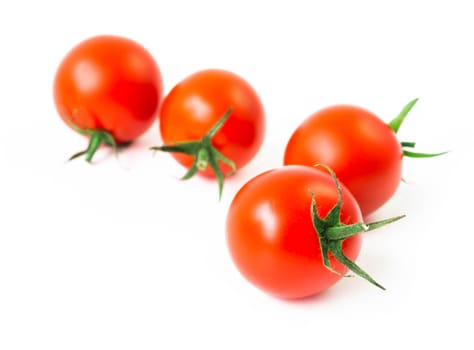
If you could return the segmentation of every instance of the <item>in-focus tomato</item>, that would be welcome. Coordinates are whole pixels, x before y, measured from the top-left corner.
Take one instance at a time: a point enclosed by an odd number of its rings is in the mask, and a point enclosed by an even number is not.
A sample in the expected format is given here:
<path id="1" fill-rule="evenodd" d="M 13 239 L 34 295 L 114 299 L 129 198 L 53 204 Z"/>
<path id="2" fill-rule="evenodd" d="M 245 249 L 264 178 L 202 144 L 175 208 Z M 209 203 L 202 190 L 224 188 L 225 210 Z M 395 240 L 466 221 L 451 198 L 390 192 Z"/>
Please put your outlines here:
<path id="1" fill-rule="evenodd" d="M 156 61 L 146 49 L 135 41 L 123 37 L 107 35 L 102 35 L 90 38 L 78 44 L 64 57 L 57 70 L 54 81 L 54 99 L 56 107 L 61 117 L 68 126 L 90 138 L 90 143 L 88 149 L 70 158 L 84 154 L 89 162 L 102 142 L 112 146 L 129 143 L 144 133 L 155 122 L 163 91 L 162 76 Z"/>
<path id="2" fill-rule="evenodd" d="M 349 269 L 379 287 L 383 288 L 353 262 L 357 257 L 361 248 L 361 237 L 358 233 L 370 230 L 396 220 L 400 217 L 363 225 L 361 212 L 355 199 L 345 186 L 337 182 L 332 171 L 332 176 L 325 172 L 306 166 L 293 165 L 271 170 L 258 175 L 249 181 L 238 191 L 229 208 L 226 222 L 227 242 L 231 256 L 238 269 L 246 279 L 262 290 L 277 297 L 288 299 L 307 297 L 320 292 L 335 284 Z"/>
<path id="3" fill-rule="evenodd" d="M 197 72 L 189 76 L 177 84 L 164 98 L 159 115 L 159 125 L 163 143 L 172 147 L 154 147 L 155 150 L 170 151 L 177 161 L 190 170 L 184 177 L 189 178 L 197 172 L 209 176 L 216 176 L 221 186 L 224 176 L 229 173 L 246 165 L 256 154 L 260 148 L 264 138 L 266 121 L 263 105 L 258 95 L 251 85 L 241 77 L 229 71 L 217 69 L 210 69 Z"/>
<path id="4" fill-rule="evenodd" d="M 417 100 L 412 100 L 402 111 L 399 116 L 387 124 L 371 112 L 361 107 L 350 105 L 336 105 L 325 108 L 309 116 L 292 134 L 286 146 L 283 163 L 287 165 L 296 164 L 312 166 L 317 163 L 323 163 L 332 168 L 342 183 L 347 186 L 358 202 L 364 216 L 374 212 L 389 200 L 395 193 L 400 183 L 402 175 L 402 159 L 404 155 L 414 157 L 432 157 L 440 154 L 431 154 L 417 153 L 407 150 L 402 147 L 413 147 L 415 143 L 400 143 L 396 136 L 398 129 L 406 116 Z"/>

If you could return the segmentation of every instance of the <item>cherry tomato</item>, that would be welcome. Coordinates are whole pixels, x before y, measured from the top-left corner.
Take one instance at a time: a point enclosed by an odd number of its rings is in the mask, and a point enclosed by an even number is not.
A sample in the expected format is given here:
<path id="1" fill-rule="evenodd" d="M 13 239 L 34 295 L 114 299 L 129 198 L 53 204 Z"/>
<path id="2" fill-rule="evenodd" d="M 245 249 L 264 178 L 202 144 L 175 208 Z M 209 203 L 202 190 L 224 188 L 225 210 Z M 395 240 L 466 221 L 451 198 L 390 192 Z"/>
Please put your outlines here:
<path id="1" fill-rule="evenodd" d="M 310 167 L 294 165 L 273 169 L 256 176 L 244 185 L 235 196 L 229 208 L 226 222 L 227 242 L 232 259 L 243 276 L 256 286 L 264 291 L 280 298 L 290 299 L 306 297 L 321 292 L 334 284 L 347 272 L 347 267 L 334 257 L 338 255 L 340 259 L 342 254 L 326 254 L 332 271 L 325 266 L 318 234 L 323 234 L 315 229 L 310 209 L 314 203 L 318 217 L 323 218 L 342 201 L 339 205 L 340 212 L 331 219 L 337 219 L 332 223 L 335 227 L 340 223 L 349 225 L 363 221 L 357 202 L 344 185 L 336 183 L 328 173 Z M 358 257 L 362 240 L 358 233 L 338 242 L 339 246 L 346 258 L 352 261 Z M 310 191 L 315 194 L 313 203 Z M 358 268 L 350 265 L 352 270 Z"/>
<path id="2" fill-rule="evenodd" d="M 64 57 L 57 70 L 54 81 L 54 98 L 56 107 L 61 117 L 67 125 L 80 133 L 90 137 L 90 143 L 87 150 L 79 153 L 72 157 L 86 154 L 86 159 L 90 161 L 95 151 L 102 142 L 113 146 L 130 142 L 140 136 L 152 125 L 155 120 L 162 97 L 163 90 L 161 73 L 157 64 L 151 54 L 138 43 L 127 38 L 116 36 L 104 35 L 90 38 L 78 44 Z"/>
<path id="3" fill-rule="evenodd" d="M 176 85 L 163 100 L 159 115 L 159 125 L 163 143 L 174 147 L 156 147 L 152 149 L 170 151 L 177 161 L 190 170 L 185 177 L 189 177 L 198 171 L 203 175 L 216 176 L 221 183 L 224 175 L 247 164 L 257 153 L 263 141 L 265 132 L 265 115 L 263 106 L 259 97 L 251 85 L 241 77 L 231 72 L 217 69 L 210 69 L 197 72 L 189 76 Z M 192 143 L 190 147 L 180 147 Z"/>
<path id="4" fill-rule="evenodd" d="M 358 202 L 364 216 L 368 215 L 380 207 L 390 199 L 398 187 L 401 180 L 403 149 L 392 128 L 371 112 L 360 107 L 349 105 L 336 105 L 321 110 L 308 117 L 293 133 L 287 144 L 284 155 L 284 165 L 295 164 L 312 166 L 317 163 L 325 163 L 333 169 L 342 183 L 347 186 Z"/>

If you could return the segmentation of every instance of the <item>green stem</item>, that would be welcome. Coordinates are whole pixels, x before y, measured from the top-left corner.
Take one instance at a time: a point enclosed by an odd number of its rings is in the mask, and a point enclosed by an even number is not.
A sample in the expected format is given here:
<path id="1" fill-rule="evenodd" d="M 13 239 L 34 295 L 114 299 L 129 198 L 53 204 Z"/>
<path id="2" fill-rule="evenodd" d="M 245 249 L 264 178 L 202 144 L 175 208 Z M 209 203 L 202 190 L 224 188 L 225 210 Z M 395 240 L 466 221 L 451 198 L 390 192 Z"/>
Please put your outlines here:
<path id="1" fill-rule="evenodd" d="M 396 134 L 398 131 L 406 117 L 410 111 L 418 101 L 418 98 L 415 98 L 406 105 L 404 107 L 397 117 L 395 118 L 388 124 Z"/>
<path id="2" fill-rule="evenodd" d="M 396 118 L 395 118 L 388 124 L 395 133 L 399 133 L 398 132 L 407 115 L 417 102 L 419 98 L 416 98 L 408 103 L 402 110 Z M 415 142 L 401 142 L 403 153 L 404 156 L 414 158 L 425 158 L 436 157 L 447 153 L 449 152 L 429 153 L 421 153 L 410 151 L 405 148 L 415 148 Z"/>
<path id="3" fill-rule="evenodd" d="M 414 148 L 416 144 L 415 142 L 409 142 L 403 141 L 405 142 L 401 142 L 402 149 L 403 148 L 407 147 L 410 148 Z"/>
<path id="4" fill-rule="evenodd" d="M 404 215 L 366 224 L 362 222 L 346 225 L 340 221 L 342 202 L 342 191 L 338 180 L 334 172 L 330 167 L 320 164 L 315 165 L 324 167 L 330 174 L 334 181 L 338 194 L 338 198 L 337 202 L 324 219 L 318 215 L 315 195 L 310 189 L 310 193 L 312 198 L 310 211 L 314 229 L 319 241 L 324 266 L 333 273 L 341 274 L 331 266 L 330 253 L 337 260 L 354 273 L 376 286 L 384 290 L 385 288 L 377 282 L 354 262 L 344 255 L 342 248 L 342 244 L 343 240 L 356 235 L 360 233 L 370 231 L 396 221 L 404 217 Z"/>
<path id="5" fill-rule="evenodd" d="M 445 154 L 449 152 L 447 151 L 436 153 L 424 153 L 414 152 L 404 149 L 403 150 L 403 155 L 407 157 L 414 158 L 428 158 L 440 156 Z"/>
<path id="6" fill-rule="evenodd" d="M 197 160 L 197 164 L 196 165 L 198 170 L 203 171 L 206 169 L 209 163 L 209 156 L 208 147 L 203 148 L 199 149 L 196 159 Z"/>
<path id="7" fill-rule="evenodd" d="M 86 160 L 87 162 L 91 162 L 94 155 L 103 141 L 100 133 L 93 133 L 90 138 L 90 142 L 86 151 Z"/>
<path id="8" fill-rule="evenodd" d="M 174 143 L 170 145 L 166 145 L 151 147 L 150 149 L 154 151 L 160 151 L 186 154 L 194 157 L 193 163 L 186 173 L 182 178 L 183 180 L 187 180 L 196 174 L 197 172 L 206 170 L 210 166 L 218 182 L 219 194 L 219 199 L 221 198 L 223 189 L 225 175 L 223 173 L 218 163 L 221 162 L 228 165 L 231 169 L 230 175 L 236 171 L 236 166 L 233 160 L 226 157 L 212 145 L 212 139 L 215 135 L 223 126 L 230 116 L 232 112 L 232 108 L 229 108 L 222 116 L 209 130 L 200 140 L 184 141 Z"/>
<path id="9" fill-rule="evenodd" d="M 84 150 L 76 153 L 71 156 L 68 160 L 70 161 L 79 157 L 85 155 L 85 160 L 90 163 L 92 160 L 96 152 L 103 143 L 109 146 L 113 149 L 115 156 L 118 152 L 118 146 L 113 136 L 108 132 L 104 130 L 100 129 L 95 130 L 89 129 L 84 129 L 77 126 L 69 117 L 69 122 L 73 130 L 81 134 L 89 137 L 89 142 L 88 147 Z"/>

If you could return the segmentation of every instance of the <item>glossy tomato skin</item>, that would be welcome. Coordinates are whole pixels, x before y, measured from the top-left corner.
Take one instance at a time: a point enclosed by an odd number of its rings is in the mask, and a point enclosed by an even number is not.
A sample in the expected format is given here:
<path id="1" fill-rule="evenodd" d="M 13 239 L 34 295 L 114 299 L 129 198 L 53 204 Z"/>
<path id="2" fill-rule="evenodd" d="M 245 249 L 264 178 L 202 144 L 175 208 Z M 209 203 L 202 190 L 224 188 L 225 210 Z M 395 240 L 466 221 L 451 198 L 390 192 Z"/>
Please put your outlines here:
<path id="1" fill-rule="evenodd" d="M 357 200 L 364 216 L 368 215 L 378 209 L 390 199 L 397 189 L 401 180 L 403 150 L 392 129 L 374 114 L 367 110 L 356 106 L 348 105 L 336 105 L 321 110 L 310 116 L 294 131 L 287 144 L 284 155 L 284 165 L 296 164 L 312 166 L 317 163 L 324 163 L 333 169 L 341 182 L 345 184 Z"/>
<path id="2" fill-rule="evenodd" d="M 264 110 L 261 100 L 251 85 L 241 77 L 234 73 L 225 70 L 215 69 L 207 69 L 195 73 L 189 76 L 176 85 L 164 99 L 160 109 L 159 120 L 160 131 L 164 144 L 171 144 L 176 142 L 200 140 L 224 114 L 231 107 L 232 113 L 224 125 L 212 139 L 213 146 L 225 156 L 235 162 L 237 170 L 247 164 L 256 154 L 260 148 L 264 138 L 266 124 Z M 187 168 L 191 166 L 193 158 L 187 154 L 173 153 L 173 157 L 181 164 Z M 230 167 L 223 163 L 219 163 L 220 167 L 224 174 L 230 172 Z M 209 167 L 200 174 L 213 176 L 213 170 Z"/>
<path id="3" fill-rule="evenodd" d="M 117 143 L 125 143 L 133 140 L 142 134 L 152 125 L 156 118 L 163 93 L 163 84 L 160 69 L 151 54 L 141 45 L 127 38 L 108 35 L 102 35 L 87 39 L 77 45 L 64 57 L 57 70 L 54 81 L 54 98 L 56 107 L 60 115 L 67 125 L 71 126 L 71 122 L 82 129 L 101 130 L 108 131 L 114 138 Z"/>
<path id="4" fill-rule="evenodd" d="M 318 293 L 328 288 L 340 280 L 341 276 L 330 271 L 323 265 L 318 238 L 313 227 L 310 213 L 311 197 L 309 189 L 315 193 L 318 214 L 324 218 L 328 212 L 336 203 L 338 197 L 334 181 L 328 173 L 309 167 L 296 165 L 283 167 L 265 172 L 248 181 L 237 193 L 230 205 L 226 223 L 227 241 L 232 260 L 245 278 L 260 289 L 279 298 L 289 299 L 304 298 Z M 362 221 L 361 212 L 354 198 L 345 187 L 341 184 L 343 199 L 341 214 L 341 223 L 349 224 Z M 361 246 L 361 235 L 356 235 L 343 241 L 343 250 L 346 256 L 352 260 L 357 259 Z M 331 266 L 341 273 L 345 273 L 347 269 L 330 255 Z"/>

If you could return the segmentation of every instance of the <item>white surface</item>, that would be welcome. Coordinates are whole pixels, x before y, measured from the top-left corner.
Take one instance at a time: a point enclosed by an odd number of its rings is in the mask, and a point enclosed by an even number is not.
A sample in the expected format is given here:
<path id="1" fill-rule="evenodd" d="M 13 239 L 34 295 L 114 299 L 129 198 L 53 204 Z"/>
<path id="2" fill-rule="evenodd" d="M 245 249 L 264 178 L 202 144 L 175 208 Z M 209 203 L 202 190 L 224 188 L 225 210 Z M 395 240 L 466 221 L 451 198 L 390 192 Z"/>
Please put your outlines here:
<path id="1" fill-rule="evenodd" d="M 0 4 L 0 160 L 0 349 L 279 349 L 351 348 L 362 349 L 398 349 L 411 347 L 472 348 L 472 249 L 473 245 L 472 196 L 472 141 L 474 58 L 472 47 L 474 28 L 470 1 L 399 1 L 391 3 L 372 1 L 294 1 L 288 2 L 226 1 L 11 1 Z M 247 283 L 234 268 L 225 245 L 224 221 L 229 202 L 240 186 L 257 173 L 280 165 L 284 146 L 292 130 L 309 114 L 332 103 L 354 103 L 370 109 L 388 121 L 413 97 L 421 98 L 400 131 L 400 140 L 416 140 L 418 151 L 453 150 L 450 154 L 438 159 L 404 161 L 404 175 L 408 182 L 402 185 L 391 202 L 374 215 L 376 219 L 406 213 L 404 220 L 366 236 L 358 263 L 389 289 L 384 293 L 360 279 L 345 279 L 325 293 L 308 300 L 290 303 L 269 297 Z M 92 166 L 81 160 L 67 163 L 65 159 L 85 146 L 85 140 L 63 125 L 53 106 L 52 81 L 57 65 L 68 50 L 83 38 L 102 33 L 125 35 L 145 45 L 159 62 L 167 91 L 182 78 L 202 68 L 225 68 L 244 76 L 258 90 L 267 111 L 268 127 L 264 145 L 253 162 L 225 184 L 223 199 L 218 203 L 216 183 L 198 178 L 183 183 L 177 179 L 185 172 L 168 154 L 151 155 L 147 147 L 161 143 L 156 125 L 116 161 L 107 150 L 100 150 Z"/>

